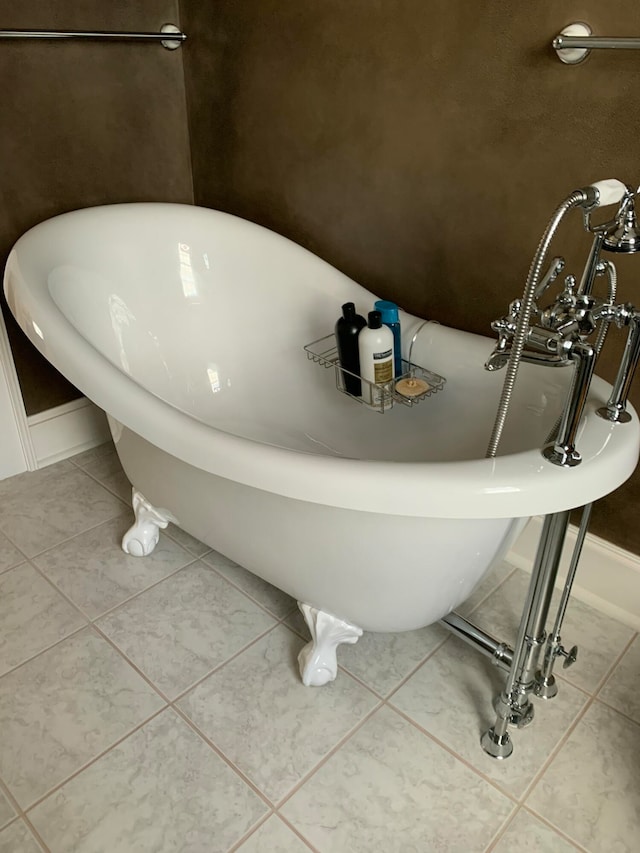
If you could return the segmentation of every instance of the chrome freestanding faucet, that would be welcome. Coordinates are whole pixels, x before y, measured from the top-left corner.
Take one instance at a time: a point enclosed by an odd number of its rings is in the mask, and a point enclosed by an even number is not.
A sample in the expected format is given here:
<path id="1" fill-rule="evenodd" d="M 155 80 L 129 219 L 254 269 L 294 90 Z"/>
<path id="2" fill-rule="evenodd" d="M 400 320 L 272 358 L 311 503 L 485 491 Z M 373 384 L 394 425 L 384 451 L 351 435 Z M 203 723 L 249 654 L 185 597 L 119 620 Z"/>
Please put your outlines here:
<path id="1" fill-rule="evenodd" d="M 632 305 L 615 305 L 617 275 L 613 262 L 601 260 L 602 251 L 631 253 L 640 250 L 640 236 L 637 228 L 634 203 L 635 191 L 618 181 L 608 180 L 573 192 L 557 209 L 549 223 L 534 256 L 522 299 L 511 303 L 508 315 L 494 322 L 491 327 L 499 334 L 497 346 L 485 365 L 488 370 L 507 369 L 495 422 L 487 451 L 488 458 L 496 455 L 506 420 L 519 366 L 522 361 L 558 366 L 575 363 L 576 368 L 572 385 L 553 446 L 543 449 L 544 455 L 554 464 L 570 467 L 581 463 L 580 455 L 575 446 L 575 436 L 583 410 L 596 359 L 600 352 L 610 323 L 630 327 L 629 339 L 614 387 L 614 392 L 602 416 L 622 421 L 632 376 L 640 354 L 638 313 Z M 554 258 L 545 274 L 541 272 L 550 243 L 564 215 L 575 206 L 582 209 L 585 229 L 594 235 L 592 245 L 579 285 L 573 276 L 566 276 L 563 290 L 553 303 L 542 308 L 537 304 L 564 267 L 564 258 Z M 590 220 L 595 208 L 612 203 L 620 205 L 612 220 L 596 225 Z M 593 296 L 594 280 L 599 275 L 607 275 L 609 283 L 608 294 L 604 299 Z"/>
<path id="2" fill-rule="evenodd" d="M 602 259 L 602 252 L 632 253 L 640 250 L 640 234 L 636 222 L 634 202 L 637 192 L 616 180 L 608 180 L 574 191 L 555 211 L 534 255 L 522 298 L 511 303 L 508 314 L 491 324 L 498 335 L 497 345 L 484 366 L 491 371 L 506 367 L 506 376 L 486 457 L 495 457 L 504 428 L 519 366 L 522 361 L 549 366 L 575 365 L 565 407 L 541 451 L 548 463 L 569 468 L 579 465 L 582 459 L 575 443 L 595 366 L 611 323 L 629 329 L 627 342 L 609 400 L 597 413 L 603 418 L 623 424 L 631 418 L 625 406 L 640 356 L 640 313 L 632 304 L 616 304 L 617 274 L 613 262 Z M 566 668 L 576 661 L 577 648 L 564 649 L 560 633 L 591 512 L 591 503 L 584 508 L 568 574 L 552 631 L 545 633 L 551 601 L 570 518 L 569 509 L 545 516 L 517 638 L 513 648 L 489 635 L 455 612 L 441 620 L 449 629 L 492 659 L 493 663 L 508 671 L 505 687 L 495 700 L 496 722 L 481 737 L 482 748 L 491 756 L 503 760 L 511 755 L 513 748 L 508 726 L 525 727 L 534 717 L 531 693 L 547 700 L 558 694 L 552 668 L 561 656 Z M 593 241 L 579 284 L 574 276 L 567 276 L 560 294 L 544 308 L 539 303 L 566 265 L 562 257 L 554 258 L 543 275 L 542 271 L 551 241 L 564 215 L 574 207 L 581 207 L 585 229 L 593 235 Z M 594 225 L 591 218 L 595 209 L 612 203 L 618 206 L 613 219 Z M 607 295 L 603 298 L 592 295 L 596 277 L 607 276 Z"/>

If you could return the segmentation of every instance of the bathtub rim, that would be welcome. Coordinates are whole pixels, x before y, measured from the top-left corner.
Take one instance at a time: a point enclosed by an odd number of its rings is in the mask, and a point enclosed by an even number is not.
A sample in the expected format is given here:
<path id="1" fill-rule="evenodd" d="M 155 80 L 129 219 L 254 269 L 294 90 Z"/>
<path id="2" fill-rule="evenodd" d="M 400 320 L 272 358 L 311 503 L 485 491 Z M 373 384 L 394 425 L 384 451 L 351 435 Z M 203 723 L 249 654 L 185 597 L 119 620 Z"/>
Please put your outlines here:
<path id="1" fill-rule="evenodd" d="M 631 424 L 610 423 L 594 413 L 608 398 L 611 385 L 595 377 L 577 443 L 585 461 L 571 471 L 545 461 L 538 448 L 489 459 L 480 459 L 455 462 L 392 462 L 319 456 L 269 445 L 218 430 L 161 400 L 122 372 L 88 342 L 57 307 L 46 281 L 26 281 L 20 270 L 20 253 L 27 252 L 34 237 L 46 239 L 49 223 L 93 210 L 136 208 L 200 216 L 210 214 L 238 219 L 232 215 L 190 205 L 151 202 L 99 206 L 54 217 L 27 231 L 13 246 L 6 265 L 3 288 L 11 311 L 33 344 L 74 385 L 114 419 L 184 462 L 231 480 L 291 498 L 350 509 L 389 514 L 441 518 L 507 518 L 545 514 L 579 506 L 609 494 L 632 474 L 638 460 L 640 433 L 637 415 L 630 405 Z M 212 433 L 216 434 L 216 448 L 211 447 Z"/>

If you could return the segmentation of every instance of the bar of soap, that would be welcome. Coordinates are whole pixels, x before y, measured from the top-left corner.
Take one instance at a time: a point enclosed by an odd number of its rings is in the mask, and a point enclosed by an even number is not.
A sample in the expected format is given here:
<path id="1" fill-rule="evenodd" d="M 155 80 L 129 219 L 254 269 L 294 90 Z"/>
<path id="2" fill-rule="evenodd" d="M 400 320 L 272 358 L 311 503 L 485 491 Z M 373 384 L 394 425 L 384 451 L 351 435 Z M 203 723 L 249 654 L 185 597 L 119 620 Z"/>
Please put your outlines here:
<path id="1" fill-rule="evenodd" d="M 395 385 L 395 390 L 400 394 L 407 397 L 413 397 L 421 395 L 429 391 L 431 386 L 425 380 L 415 377 L 409 377 L 398 380 L 398 381 Z"/>

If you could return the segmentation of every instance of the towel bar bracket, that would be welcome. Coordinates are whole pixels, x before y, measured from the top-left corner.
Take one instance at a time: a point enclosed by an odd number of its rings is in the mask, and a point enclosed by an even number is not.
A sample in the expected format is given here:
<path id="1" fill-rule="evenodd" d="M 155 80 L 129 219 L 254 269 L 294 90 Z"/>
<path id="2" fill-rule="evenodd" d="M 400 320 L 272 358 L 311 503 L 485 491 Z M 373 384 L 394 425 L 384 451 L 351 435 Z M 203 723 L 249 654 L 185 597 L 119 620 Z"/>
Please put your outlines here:
<path id="1" fill-rule="evenodd" d="M 567 26 L 552 40 L 552 46 L 563 63 L 573 65 L 583 62 L 593 49 L 640 49 L 640 38 L 614 37 L 601 37 L 593 36 L 590 26 L 583 22 L 577 22 Z"/>

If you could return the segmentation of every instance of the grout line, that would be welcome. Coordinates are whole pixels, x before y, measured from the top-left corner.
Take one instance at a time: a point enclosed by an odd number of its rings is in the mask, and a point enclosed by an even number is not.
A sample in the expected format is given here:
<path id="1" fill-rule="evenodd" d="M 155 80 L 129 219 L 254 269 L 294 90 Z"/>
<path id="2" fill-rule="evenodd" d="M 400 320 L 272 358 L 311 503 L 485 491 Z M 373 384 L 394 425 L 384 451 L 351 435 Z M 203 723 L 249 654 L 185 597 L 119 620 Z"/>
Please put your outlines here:
<path id="1" fill-rule="evenodd" d="M 481 770 L 443 741 L 430 732 L 394 705 L 388 705 L 388 707 L 439 746 L 447 752 L 459 762 L 472 771 L 474 775 L 478 776 L 511 801 L 514 805 L 518 805 L 519 801 L 516 795 L 507 790 L 498 782 L 487 775 Z M 481 749 L 480 744 L 480 740 L 478 737 L 478 749 Z"/>
<path id="2" fill-rule="evenodd" d="M 24 823 L 38 841 L 45 853 L 50 853 L 50 850 L 18 802 L 13 795 L 4 781 L 0 777 L 0 792 L 2 792 L 7 800 L 13 807 L 15 814 L 5 825 L 0 828 L 0 835 L 7 829 L 14 824 L 19 823 Z"/>
<path id="3" fill-rule="evenodd" d="M 593 693 L 594 696 L 598 696 L 609 680 L 613 675 L 615 671 L 631 647 L 638 636 L 635 632 L 623 649 L 598 683 Z"/>
<path id="4" fill-rule="evenodd" d="M 466 616 L 468 618 L 479 608 L 505 584 L 509 581 L 512 576 L 519 570 L 506 560 L 502 562 L 511 567 L 511 571 L 500 581 L 480 600 L 476 603 Z"/>
<path id="5" fill-rule="evenodd" d="M 498 829 L 482 853 L 491 853 L 502 839 L 506 833 L 508 829 L 513 823 L 517 815 L 521 810 L 521 805 L 516 804 L 501 826 Z"/>
<path id="6" fill-rule="evenodd" d="M 85 620 L 87 624 L 91 624 L 91 618 L 62 590 L 54 582 L 33 560 L 28 560 L 29 564 L 34 571 L 57 593 Z"/>
<path id="7" fill-rule="evenodd" d="M 171 708 L 192 730 L 197 735 L 209 746 L 216 755 L 223 760 L 225 764 L 247 784 L 251 789 L 268 807 L 271 814 L 274 810 L 274 803 L 259 788 L 234 762 L 229 759 L 219 746 L 200 729 L 194 721 L 190 719 L 183 710 L 176 706 L 171 706 Z"/>
<path id="8" fill-rule="evenodd" d="M 171 704 L 171 700 L 146 674 L 133 660 L 129 658 L 125 652 L 106 634 L 96 624 L 90 626 L 94 633 L 107 643 L 118 655 L 121 658 L 142 678 L 165 703 L 165 707 Z"/>
<path id="9" fill-rule="evenodd" d="M 539 821 L 575 847 L 581 853 L 590 853 L 590 851 L 564 831 L 554 825 L 550 820 L 524 804 L 521 807 L 522 810 Z"/>
<path id="10" fill-rule="evenodd" d="M 321 853 L 321 851 L 317 848 L 304 836 L 301 833 L 288 819 L 277 811 L 275 813 L 280 820 L 314 853 Z"/>
<path id="11" fill-rule="evenodd" d="M 155 580 L 148 586 L 132 593 L 129 597 L 110 607 L 96 616 L 92 617 L 88 615 L 89 621 L 93 624 L 106 617 L 111 615 L 120 608 L 130 603 L 137 598 L 178 574 L 182 571 L 193 566 L 198 561 L 197 558 L 192 558 L 190 561 L 172 570 L 165 576 Z M 192 557 L 190 553 L 188 556 Z"/>
<path id="12" fill-rule="evenodd" d="M 41 846 L 44 853 L 51 853 L 50 849 L 27 815 L 25 814 L 22 819 L 27 827 L 31 832 L 37 841 Z"/>
<path id="13" fill-rule="evenodd" d="M 378 702 L 370 711 L 365 714 L 363 718 L 354 725 L 307 773 L 303 775 L 281 799 L 276 804 L 276 810 L 279 811 L 306 783 L 311 778 L 368 722 L 385 704 L 384 702 Z"/>
<path id="14" fill-rule="evenodd" d="M 128 501 L 123 498 L 115 489 L 111 488 L 95 475 L 88 471 L 82 466 L 72 462 L 78 470 L 85 474 L 88 477 L 122 502 L 125 507 L 132 511 L 130 500 Z M 121 470 L 123 474 L 124 472 L 121 467 L 119 471 L 115 471 L 111 474 L 106 476 L 116 476 Z"/>
<path id="15" fill-rule="evenodd" d="M 18 802 L 12 794 L 10 789 L 0 776 L 0 793 L 2 793 L 10 804 L 16 813 L 3 828 L 14 821 L 16 817 L 21 816 L 24 814 Z"/>
<path id="16" fill-rule="evenodd" d="M 179 530 L 183 529 L 170 522 L 166 529 L 164 527 L 162 532 L 178 545 L 192 554 L 198 559 L 202 559 L 210 554 L 214 549 L 192 537 L 195 541 L 205 546 L 207 550 L 201 553 L 197 554 L 187 545 L 180 541 L 179 537 L 171 532 L 171 528 L 174 527 Z"/>
<path id="17" fill-rule="evenodd" d="M 107 456 L 111 453 L 117 453 L 112 439 L 107 439 L 107 441 L 87 450 L 81 451 L 67 458 L 67 460 L 78 467 L 83 468 L 82 464 L 77 461 L 78 457 L 90 453 L 94 454 L 94 461 L 98 458 L 102 458 L 103 456 Z M 98 453 L 102 448 L 106 449 L 104 453 Z"/>
<path id="18" fill-rule="evenodd" d="M 601 705 L 627 721 L 637 726 L 640 726 L 640 720 L 630 716 L 628 714 L 598 697 L 593 697 L 593 704 Z"/>
<path id="19" fill-rule="evenodd" d="M 587 700 L 570 723 L 554 747 L 550 751 L 545 760 L 533 777 L 518 800 L 521 804 L 525 804 L 527 800 L 552 763 L 563 748 L 595 700 L 592 696 L 588 696 Z"/>
<path id="20" fill-rule="evenodd" d="M 353 673 L 343 665 L 338 664 L 338 672 L 342 672 L 344 676 L 350 678 L 363 688 L 374 695 L 380 702 L 385 702 L 385 697 L 371 686 L 366 683 L 359 677 Z"/>
<path id="21" fill-rule="evenodd" d="M 385 695 L 385 701 L 389 702 L 393 697 L 430 659 L 452 639 L 453 634 L 447 631 L 447 634 L 439 644 L 420 662 L 390 691 Z"/>
<path id="22" fill-rule="evenodd" d="M 272 807 L 266 814 L 262 817 L 247 831 L 235 842 L 232 845 L 225 853 L 234 853 L 266 823 L 275 813 Z"/>
<path id="23" fill-rule="evenodd" d="M 87 623 L 73 630 L 73 631 L 61 638 L 45 648 L 40 650 L 33 655 L 22 661 L 18 664 L 0 675 L 0 681 L 6 677 L 14 673 L 26 665 L 32 662 L 40 656 L 45 654 L 66 641 L 74 637 L 83 631 L 91 628 L 91 624 Z"/>
<path id="24" fill-rule="evenodd" d="M 272 611 L 268 609 L 268 606 L 263 603 L 237 583 L 224 574 L 220 567 L 210 563 L 203 559 L 201 560 L 207 568 L 212 570 L 228 583 L 258 606 L 270 616 L 280 622 L 288 618 L 294 611 L 293 607 L 285 616 L 280 617 Z M 232 568 L 236 567 L 248 572 L 248 570 L 238 564 L 234 564 Z M 253 575 L 266 583 L 269 583 L 257 575 Z M 276 586 L 274 589 L 278 589 Z"/>
<path id="25" fill-rule="evenodd" d="M 209 678 L 230 663 L 273 631 L 278 627 L 280 623 L 276 623 L 270 626 L 244 646 L 223 661 L 217 664 L 203 675 L 199 677 L 187 687 L 180 692 L 171 702 L 172 706 L 183 700 L 187 694 L 193 691 Z"/>
<path id="26" fill-rule="evenodd" d="M 3 530 L 1 531 L 21 553 L 25 554 L 25 560 L 33 560 L 43 555 L 47 552 L 70 542 L 80 536 L 94 530 L 100 526 L 119 517 L 124 515 L 123 509 L 120 509 L 114 514 L 102 519 L 98 522 L 75 532 L 59 541 L 49 545 L 33 554 L 27 554 L 25 550 L 19 545 Z"/>
<path id="27" fill-rule="evenodd" d="M 98 754 L 86 762 L 62 780 L 57 783 L 31 803 L 27 807 L 24 811 L 25 817 L 45 800 L 102 758 L 158 716 L 167 710 L 169 706 L 165 705 L 151 714 L 141 722 L 121 736 Z"/>
<path id="28" fill-rule="evenodd" d="M 26 562 L 28 562 L 28 558 L 24 557 L 17 562 L 2 569 L 0 569 L 0 576 L 9 572 L 21 566 Z"/>

